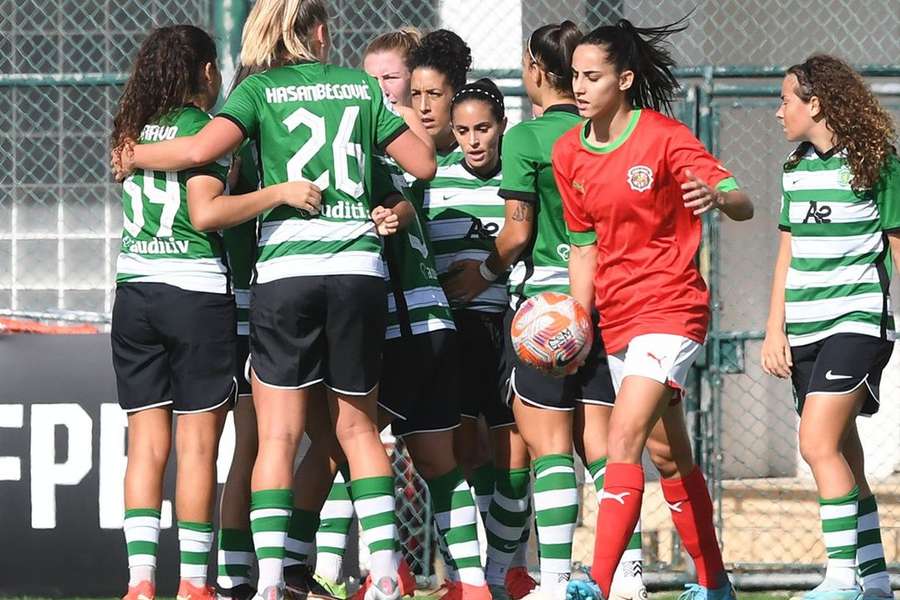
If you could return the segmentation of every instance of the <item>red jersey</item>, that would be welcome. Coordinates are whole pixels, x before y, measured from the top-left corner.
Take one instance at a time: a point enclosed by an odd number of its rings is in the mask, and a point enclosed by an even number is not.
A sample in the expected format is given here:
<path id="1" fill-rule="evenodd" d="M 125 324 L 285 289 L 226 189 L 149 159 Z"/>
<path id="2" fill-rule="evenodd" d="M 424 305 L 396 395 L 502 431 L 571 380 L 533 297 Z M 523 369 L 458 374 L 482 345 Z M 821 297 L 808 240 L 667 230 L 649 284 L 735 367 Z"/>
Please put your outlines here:
<path id="1" fill-rule="evenodd" d="M 629 125 L 619 138 L 601 147 L 587 142 L 584 123 L 564 134 L 553 147 L 552 162 L 561 196 L 572 245 L 597 244 L 598 260 L 594 283 L 596 305 L 600 315 L 600 329 L 608 353 L 622 351 L 638 334 L 659 333 L 680 335 L 703 344 L 709 320 L 709 293 L 694 260 L 701 240 L 702 220 L 683 204 L 681 184 L 687 181 L 686 170 L 710 185 L 725 191 L 737 188 L 732 175 L 714 158 L 683 124 L 650 109 L 633 110 Z"/>

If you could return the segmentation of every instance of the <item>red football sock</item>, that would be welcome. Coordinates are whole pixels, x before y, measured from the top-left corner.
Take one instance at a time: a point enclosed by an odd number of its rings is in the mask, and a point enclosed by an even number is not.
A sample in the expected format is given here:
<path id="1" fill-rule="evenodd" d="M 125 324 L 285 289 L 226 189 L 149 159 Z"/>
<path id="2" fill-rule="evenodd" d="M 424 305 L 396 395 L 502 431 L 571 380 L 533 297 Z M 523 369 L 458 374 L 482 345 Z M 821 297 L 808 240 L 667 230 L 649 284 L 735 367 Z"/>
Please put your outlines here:
<path id="1" fill-rule="evenodd" d="M 687 477 L 676 479 L 661 479 L 661 485 L 664 497 L 669 506 L 673 522 L 682 540 L 683 545 L 694 561 L 698 582 L 702 586 L 709 588 L 719 587 L 723 584 L 725 571 L 721 552 L 716 536 L 713 520 L 713 507 L 703 474 L 697 466 Z"/>
<path id="2" fill-rule="evenodd" d="M 593 561 L 591 576 L 601 589 L 604 597 L 608 597 L 613 576 L 640 515 L 644 485 L 644 472 L 640 465 L 621 463 L 608 463 L 606 471 L 602 498 L 598 510 Z"/>

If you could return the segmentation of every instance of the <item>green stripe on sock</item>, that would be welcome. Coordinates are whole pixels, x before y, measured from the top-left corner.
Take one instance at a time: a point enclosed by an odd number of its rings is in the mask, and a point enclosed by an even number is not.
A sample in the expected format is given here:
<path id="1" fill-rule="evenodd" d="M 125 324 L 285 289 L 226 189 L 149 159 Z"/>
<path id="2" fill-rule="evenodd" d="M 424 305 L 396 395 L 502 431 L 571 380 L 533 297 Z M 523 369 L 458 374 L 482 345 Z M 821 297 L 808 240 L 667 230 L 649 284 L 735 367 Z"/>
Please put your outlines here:
<path id="1" fill-rule="evenodd" d="M 158 544 L 146 541 L 133 541 L 127 543 L 127 552 L 129 556 L 134 555 L 156 555 Z"/>
<path id="2" fill-rule="evenodd" d="M 604 470 L 607 464 L 607 458 L 604 457 L 591 462 L 587 466 L 588 470 L 593 480 L 595 489 L 598 494 L 602 492 L 605 476 L 598 476 L 599 473 Z"/>
<path id="3" fill-rule="evenodd" d="M 195 522 L 178 521 L 176 526 L 180 529 L 184 529 L 197 532 L 204 533 L 212 533 L 212 522 L 201 523 Z"/>
<path id="4" fill-rule="evenodd" d="M 127 509 L 124 514 L 125 519 L 136 517 L 146 517 L 161 518 L 161 512 L 159 509 L 147 508 L 137 508 L 133 509 Z"/>
<path id="5" fill-rule="evenodd" d="M 291 507 L 293 503 L 293 494 L 291 489 L 273 489 L 269 490 L 262 490 L 251 493 L 251 510 L 269 508 L 282 509 Z"/>

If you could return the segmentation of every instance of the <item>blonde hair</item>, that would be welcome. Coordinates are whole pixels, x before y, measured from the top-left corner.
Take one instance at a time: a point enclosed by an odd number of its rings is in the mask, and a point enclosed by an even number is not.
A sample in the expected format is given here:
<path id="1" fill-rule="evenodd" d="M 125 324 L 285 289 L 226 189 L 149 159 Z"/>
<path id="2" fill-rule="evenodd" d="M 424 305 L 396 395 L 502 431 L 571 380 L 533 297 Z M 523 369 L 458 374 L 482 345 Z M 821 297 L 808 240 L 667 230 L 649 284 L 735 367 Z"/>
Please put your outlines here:
<path id="1" fill-rule="evenodd" d="M 368 45 L 363 55 L 364 57 L 374 53 L 393 51 L 398 53 L 407 64 L 410 56 L 421 44 L 422 34 L 417 28 L 410 26 L 404 26 L 397 30 L 382 34 L 372 40 Z"/>
<path id="2" fill-rule="evenodd" d="M 311 36 L 318 24 L 326 24 L 328 18 L 325 0 L 257 0 L 246 20 L 242 36 L 241 62 L 244 66 L 270 68 L 298 60 L 319 60 L 312 49 Z"/>

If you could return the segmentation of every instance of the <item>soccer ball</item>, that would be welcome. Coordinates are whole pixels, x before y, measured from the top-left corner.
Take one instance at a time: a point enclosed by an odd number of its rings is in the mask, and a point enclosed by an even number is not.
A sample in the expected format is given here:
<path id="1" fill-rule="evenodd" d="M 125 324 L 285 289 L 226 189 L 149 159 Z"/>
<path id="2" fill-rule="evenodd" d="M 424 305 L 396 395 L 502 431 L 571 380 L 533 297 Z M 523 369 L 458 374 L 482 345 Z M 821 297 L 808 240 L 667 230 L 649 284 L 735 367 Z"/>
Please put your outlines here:
<path id="1" fill-rule="evenodd" d="M 590 317 L 581 305 L 570 295 L 554 292 L 543 292 L 526 300 L 517 311 L 511 323 L 511 336 L 514 351 L 520 360 L 542 372 L 557 377 L 563 377 L 576 371 L 589 352 L 593 341 L 593 329 Z"/>

